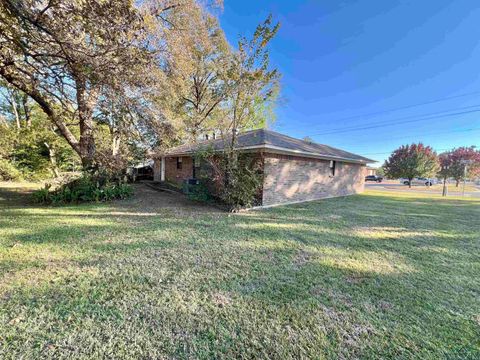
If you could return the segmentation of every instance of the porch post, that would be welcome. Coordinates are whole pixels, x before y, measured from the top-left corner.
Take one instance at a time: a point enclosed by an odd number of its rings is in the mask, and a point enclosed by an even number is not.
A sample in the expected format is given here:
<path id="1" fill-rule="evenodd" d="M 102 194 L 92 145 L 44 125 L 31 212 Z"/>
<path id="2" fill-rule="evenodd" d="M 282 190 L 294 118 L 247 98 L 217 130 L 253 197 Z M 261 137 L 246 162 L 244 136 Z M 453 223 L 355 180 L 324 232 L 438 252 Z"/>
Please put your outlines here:
<path id="1" fill-rule="evenodd" d="M 165 158 L 163 155 L 161 158 L 161 180 L 162 182 L 165 181 Z"/>

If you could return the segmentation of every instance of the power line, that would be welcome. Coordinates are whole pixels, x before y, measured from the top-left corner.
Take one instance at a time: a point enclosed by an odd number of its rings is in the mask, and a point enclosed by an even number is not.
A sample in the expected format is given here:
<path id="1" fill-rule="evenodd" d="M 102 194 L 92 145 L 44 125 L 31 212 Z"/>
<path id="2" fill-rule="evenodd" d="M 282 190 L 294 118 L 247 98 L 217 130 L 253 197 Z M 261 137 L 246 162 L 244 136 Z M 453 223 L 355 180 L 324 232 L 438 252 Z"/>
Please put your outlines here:
<path id="1" fill-rule="evenodd" d="M 469 132 L 480 131 L 480 128 L 471 128 L 467 129 L 453 130 L 447 131 L 437 132 L 425 134 L 414 134 L 406 136 L 398 137 L 389 137 L 388 140 L 395 140 L 408 138 L 417 137 L 423 137 L 436 135 L 447 134 L 465 132 Z M 358 151 L 360 150 L 356 150 L 354 151 Z"/>
<path id="2" fill-rule="evenodd" d="M 353 126 L 330 129 L 321 132 L 326 133 L 334 132 L 338 130 L 346 130 L 360 128 L 366 125 L 389 124 L 395 121 L 409 119 L 417 119 L 421 120 L 425 117 L 443 114 L 445 113 L 449 113 L 453 111 L 470 109 L 479 107 L 480 104 L 473 105 L 460 107 L 457 107 L 444 110 L 427 113 L 416 115 L 411 115 L 398 118 L 391 119 L 372 122 L 364 124 L 353 125 Z"/>
<path id="3" fill-rule="evenodd" d="M 383 114 L 396 111 L 408 109 L 412 108 L 436 103 L 454 99 L 468 96 L 480 94 L 480 91 L 471 92 L 452 96 L 450 96 L 436 99 L 419 103 L 412 104 L 403 106 L 370 113 L 346 117 L 334 120 L 336 122 L 338 122 L 357 118 L 377 116 Z"/>
<path id="4" fill-rule="evenodd" d="M 344 118 L 338 119 L 335 121 L 340 121 L 367 116 L 371 116 L 401 110 L 407 109 L 420 106 L 432 104 L 457 98 L 464 97 L 472 95 L 480 94 L 480 91 L 476 91 L 474 92 L 466 93 L 458 95 L 450 96 L 436 99 L 420 103 L 413 104 L 395 108 L 384 110 L 362 115 L 357 115 Z"/>
<path id="5" fill-rule="evenodd" d="M 445 134 L 455 132 L 462 132 L 475 131 L 479 131 L 480 129 L 480 128 L 472 128 L 470 129 L 466 129 L 454 131 L 445 132 L 428 134 L 421 136 L 437 135 L 443 133 Z M 361 155 L 378 155 L 391 154 L 394 150 L 388 152 L 368 153 L 363 153 L 360 151 L 356 150 L 356 152 L 359 152 L 363 154 Z M 452 149 L 443 148 L 445 149 L 434 149 L 438 152 L 443 151 L 447 151 Z M 418 135 L 414 135 L 412 136 L 416 136 Z M 396 138 L 392 138 L 392 140 L 394 139 Z"/>
<path id="6" fill-rule="evenodd" d="M 344 133 L 348 132 L 365 130 L 370 129 L 390 126 L 415 122 L 419 121 L 430 120 L 446 117 L 453 116 L 462 115 L 472 113 L 480 112 L 480 109 L 473 110 L 439 115 L 442 113 L 432 113 L 431 116 L 423 115 L 424 117 L 412 119 L 412 120 L 399 121 L 397 120 L 409 119 L 412 117 L 407 117 L 390 120 L 388 123 L 383 122 L 381 123 L 374 123 L 366 124 L 367 126 L 344 128 L 333 129 L 329 131 L 314 133 L 309 134 L 309 136 L 316 135 L 327 135 L 339 133 Z M 480 106 L 479 104 L 474 106 Z"/>
<path id="7" fill-rule="evenodd" d="M 393 151 L 386 152 L 370 153 L 364 153 L 361 155 L 379 155 L 390 154 L 394 151 L 396 150 L 391 150 Z M 437 152 L 442 151 L 446 151 L 451 149 L 435 149 L 437 150 L 433 149 Z"/>
<path id="8" fill-rule="evenodd" d="M 391 154 L 394 150 L 387 152 L 369 153 L 362 153 L 362 155 L 378 155 Z M 452 149 L 450 148 L 446 148 L 442 149 L 433 149 L 438 152 L 441 151 L 447 151 Z M 476 128 L 478 129 L 471 129 L 471 130 L 475 131 L 480 130 L 480 128 Z M 361 151 L 357 151 L 355 152 L 359 152 Z M 470 130 L 470 129 L 468 130 L 469 132 Z"/>

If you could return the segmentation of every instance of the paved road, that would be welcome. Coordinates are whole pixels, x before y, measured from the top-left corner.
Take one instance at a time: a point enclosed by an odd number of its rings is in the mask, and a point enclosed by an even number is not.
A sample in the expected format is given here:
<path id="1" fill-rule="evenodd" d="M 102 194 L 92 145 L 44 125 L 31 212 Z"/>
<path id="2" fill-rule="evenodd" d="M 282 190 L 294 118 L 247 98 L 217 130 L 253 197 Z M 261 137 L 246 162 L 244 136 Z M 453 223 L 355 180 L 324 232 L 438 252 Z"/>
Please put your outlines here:
<path id="1" fill-rule="evenodd" d="M 366 183 L 365 186 L 366 189 L 373 189 L 377 191 L 394 192 L 406 192 L 414 194 L 417 193 L 442 195 L 442 189 L 436 190 L 421 190 L 421 187 L 417 186 L 410 190 L 407 186 L 403 187 L 397 183 Z M 480 188 L 476 187 L 479 189 L 478 191 L 466 191 L 464 196 L 472 197 L 476 197 L 480 198 L 480 192 Z M 462 191 L 452 191 L 452 186 L 449 187 L 448 195 L 455 196 L 462 196 Z"/>

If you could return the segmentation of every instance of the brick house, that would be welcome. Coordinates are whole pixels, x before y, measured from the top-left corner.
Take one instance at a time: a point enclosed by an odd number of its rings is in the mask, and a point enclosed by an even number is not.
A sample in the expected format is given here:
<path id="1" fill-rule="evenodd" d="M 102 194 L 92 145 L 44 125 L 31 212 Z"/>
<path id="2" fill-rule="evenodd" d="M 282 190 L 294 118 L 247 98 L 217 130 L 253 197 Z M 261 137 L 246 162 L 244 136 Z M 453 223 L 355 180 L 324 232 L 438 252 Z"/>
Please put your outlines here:
<path id="1" fill-rule="evenodd" d="M 261 161 L 261 167 L 263 175 L 263 187 L 259 191 L 259 205 L 267 206 L 308 201 L 324 198 L 348 195 L 362 192 L 364 188 L 364 179 L 366 172 L 366 164 L 374 161 L 352 153 L 325 145 L 313 143 L 297 139 L 270 130 L 260 129 L 238 134 L 237 149 L 243 153 L 247 153 Z M 202 142 L 195 145 L 184 145 L 171 149 L 154 161 L 154 181 L 167 181 L 180 185 L 188 179 L 196 178 L 202 165 L 194 159 L 194 154 L 202 148 L 208 146 L 217 151 L 221 151 L 224 146 L 222 138 Z"/>

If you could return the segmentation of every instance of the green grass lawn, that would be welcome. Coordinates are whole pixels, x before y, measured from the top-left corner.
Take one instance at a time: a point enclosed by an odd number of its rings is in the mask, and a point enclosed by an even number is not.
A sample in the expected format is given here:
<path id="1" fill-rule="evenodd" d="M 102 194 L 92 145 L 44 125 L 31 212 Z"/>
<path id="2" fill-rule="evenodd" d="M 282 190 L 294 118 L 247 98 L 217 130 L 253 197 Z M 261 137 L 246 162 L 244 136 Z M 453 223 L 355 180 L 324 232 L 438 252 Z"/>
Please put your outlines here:
<path id="1" fill-rule="evenodd" d="M 0 189 L 0 359 L 73 358 L 280 358 L 364 358 L 479 359 L 480 352 L 480 201 L 471 199 L 444 199 L 410 194 L 394 195 L 371 192 L 366 194 L 233 215 L 215 212 L 176 211 L 145 206 L 134 199 L 124 202 L 63 207 L 45 207 L 26 205 L 23 197 L 11 187 Z"/>
<path id="2" fill-rule="evenodd" d="M 443 188 L 443 184 L 438 184 L 430 186 L 418 185 L 412 186 L 410 189 L 407 185 L 398 184 L 395 188 L 403 190 L 414 191 L 423 191 L 442 192 Z M 449 192 L 461 193 L 464 188 L 463 183 L 460 183 L 458 187 L 451 183 L 447 185 L 447 187 Z M 465 192 L 473 192 L 480 191 L 478 186 L 470 184 L 466 184 L 465 187 Z"/>

